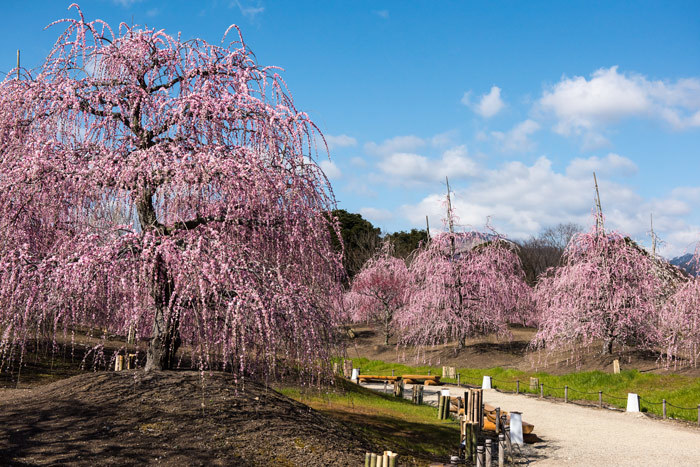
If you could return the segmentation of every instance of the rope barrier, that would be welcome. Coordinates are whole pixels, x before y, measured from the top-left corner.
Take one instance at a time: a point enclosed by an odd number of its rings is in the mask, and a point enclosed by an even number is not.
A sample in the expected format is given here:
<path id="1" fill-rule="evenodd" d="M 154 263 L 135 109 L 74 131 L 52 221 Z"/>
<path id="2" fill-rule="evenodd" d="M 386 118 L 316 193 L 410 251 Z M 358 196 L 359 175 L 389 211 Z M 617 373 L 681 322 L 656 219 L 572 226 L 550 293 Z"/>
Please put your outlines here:
<path id="1" fill-rule="evenodd" d="M 691 408 L 680 407 L 672 404 L 667 401 L 667 405 L 673 407 L 677 409 L 686 410 L 697 410 L 697 407 Z"/>

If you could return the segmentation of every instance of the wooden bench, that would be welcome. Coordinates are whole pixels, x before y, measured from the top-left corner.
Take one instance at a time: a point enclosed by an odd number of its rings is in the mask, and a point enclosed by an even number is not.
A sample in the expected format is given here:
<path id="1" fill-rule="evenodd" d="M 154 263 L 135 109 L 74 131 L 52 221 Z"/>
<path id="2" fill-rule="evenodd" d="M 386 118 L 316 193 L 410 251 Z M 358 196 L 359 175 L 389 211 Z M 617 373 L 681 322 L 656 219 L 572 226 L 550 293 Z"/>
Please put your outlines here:
<path id="1" fill-rule="evenodd" d="M 401 379 L 401 376 L 393 376 L 371 375 L 364 375 L 360 374 L 358 377 L 358 382 L 364 382 L 366 383 L 372 381 L 377 382 L 393 382 Z"/>
<path id="2" fill-rule="evenodd" d="M 435 375 L 402 375 L 403 380 L 407 384 L 416 384 L 423 383 L 427 386 L 432 385 L 439 385 L 440 383 L 441 376 Z"/>

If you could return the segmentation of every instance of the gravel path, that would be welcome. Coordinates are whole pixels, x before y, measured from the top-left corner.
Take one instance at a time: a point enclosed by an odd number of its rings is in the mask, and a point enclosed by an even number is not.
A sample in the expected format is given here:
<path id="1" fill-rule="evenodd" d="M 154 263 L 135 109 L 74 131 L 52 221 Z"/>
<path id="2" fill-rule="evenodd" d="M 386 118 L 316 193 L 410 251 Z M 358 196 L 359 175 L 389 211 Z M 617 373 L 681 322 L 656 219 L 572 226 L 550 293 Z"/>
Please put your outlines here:
<path id="1" fill-rule="evenodd" d="M 522 452 L 521 463 L 543 466 L 614 466 L 700 466 L 700 429 L 686 426 L 677 422 L 653 419 L 642 414 L 595 408 L 542 400 L 536 397 L 501 393 L 494 390 L 484 390 L 484 401 L 507 411 L 519 411 L 523 413 L 523 419 L 535 426 L 534 431 L 542 441 L 531 445 L 524 445 Z M 425 387 L 424 400 L 428 403 L 434 404 L 437 398 L 437 390 L 449 388 L 452 395 L 462 395 L 465 389 L 452 386 L 443 386 L 438 389 Z M 371 384 L 372 389 L 383 389 L 383 384 Z M 405 392 L 410 399 L 410 384 Z"/>

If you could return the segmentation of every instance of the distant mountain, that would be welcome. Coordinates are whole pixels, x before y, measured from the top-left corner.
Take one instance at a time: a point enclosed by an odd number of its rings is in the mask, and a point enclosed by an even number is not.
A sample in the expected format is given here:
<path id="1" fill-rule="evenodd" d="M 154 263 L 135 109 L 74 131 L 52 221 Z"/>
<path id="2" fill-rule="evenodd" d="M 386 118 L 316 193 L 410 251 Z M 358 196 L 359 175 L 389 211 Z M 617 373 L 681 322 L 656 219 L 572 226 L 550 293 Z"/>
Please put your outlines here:
<path id="1" fill-rule="evenodd" d="M 694 276 L 700 275 L 700 266 L 697 262 L 693 261 L 693 254 L 687 252 L 687 254 L 671 259 L 670 263 L 682 269 L 688 273 Z"/>

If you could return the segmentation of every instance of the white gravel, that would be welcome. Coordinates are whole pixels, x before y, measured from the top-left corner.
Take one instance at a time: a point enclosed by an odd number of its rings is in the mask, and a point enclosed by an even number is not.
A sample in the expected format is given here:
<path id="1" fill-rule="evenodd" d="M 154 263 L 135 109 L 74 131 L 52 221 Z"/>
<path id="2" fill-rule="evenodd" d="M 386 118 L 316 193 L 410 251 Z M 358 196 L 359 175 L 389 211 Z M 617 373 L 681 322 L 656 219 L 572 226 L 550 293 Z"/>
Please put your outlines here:
<path id="1" fill-rule="evenodd" d="M 522 412 L 523 420 L 535 425 L 534 432 L 543 441 L 523 447 L 520 463 L 544 466 L 700 466 L 700 429 L 669 420 L 652 419 L 641 413 L 633 413 L 541 400 L 534 396 L 507 394 L 491 390 L 484 390 L 484 401 L 504 410 Z M 452 395 L 462 395 L 465 389 L 452 386 L 425 387 L 424 401 L 435 404 L 438 390 L 449 388 Z M 370 388 L 382 390 L 383 384 L 370 384 Z M 410 398 L 410 385 L 407 385 L 405 394 Z"/>

